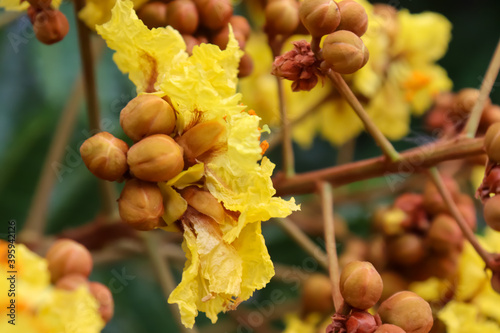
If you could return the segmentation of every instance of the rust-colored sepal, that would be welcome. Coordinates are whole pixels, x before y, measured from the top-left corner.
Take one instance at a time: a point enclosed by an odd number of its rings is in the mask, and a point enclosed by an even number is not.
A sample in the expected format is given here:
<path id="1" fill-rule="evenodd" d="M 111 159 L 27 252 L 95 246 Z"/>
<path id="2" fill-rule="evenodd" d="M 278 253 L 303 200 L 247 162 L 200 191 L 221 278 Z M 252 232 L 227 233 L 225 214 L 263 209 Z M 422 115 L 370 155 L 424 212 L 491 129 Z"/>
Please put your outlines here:
<path id="1" fill-rule="evenodd" d="M 350 315 L 346 323 L 346 327 L 347 333 L 373 333 L 377 329 L 378 325 L 373 315 L 365 311 L 353 311 Z"/>

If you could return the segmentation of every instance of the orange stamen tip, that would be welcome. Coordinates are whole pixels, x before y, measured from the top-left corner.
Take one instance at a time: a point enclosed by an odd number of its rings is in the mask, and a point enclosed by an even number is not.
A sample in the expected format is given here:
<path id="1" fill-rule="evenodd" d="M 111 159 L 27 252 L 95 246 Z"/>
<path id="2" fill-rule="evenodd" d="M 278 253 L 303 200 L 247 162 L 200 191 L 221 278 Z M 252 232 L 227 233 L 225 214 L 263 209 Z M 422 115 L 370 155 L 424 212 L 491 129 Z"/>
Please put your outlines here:
<path id="1" fill-rule="evenodd" d="M 264 155 L 267 150 L 269 147 L 269 143 L 265 140 L 261 142 L 260 146 L 262 150 L 261 155 Z"/>
<path id="2" fill-rule="evenodd" d="M 256 112 L 253 110 L 249 110 L 248 113 L 250 115 L 257 116 Z"/>

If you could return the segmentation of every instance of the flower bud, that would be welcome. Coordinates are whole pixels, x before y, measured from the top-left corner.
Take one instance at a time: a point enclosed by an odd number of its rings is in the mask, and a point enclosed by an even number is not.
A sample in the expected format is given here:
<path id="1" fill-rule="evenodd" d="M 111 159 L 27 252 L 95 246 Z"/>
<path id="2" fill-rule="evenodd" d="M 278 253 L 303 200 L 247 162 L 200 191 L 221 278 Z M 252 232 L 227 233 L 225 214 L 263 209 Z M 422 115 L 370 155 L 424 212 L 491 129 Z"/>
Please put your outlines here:
<path id="1" fill-rule="evenodd" d="M 436 186 L 432 182 L 428 181 L 424 187 L 423 204 L 425 209 L 429 214 L 434 215 L 438 215 L 442 213 L 448 213 L 448 208 Z M 460 191 L 457 183 L 451 178 L 443 177 L 443 181 L 445 186 L 448 190 L 452 196 L 454 200 L 459 199 Z"/>
<path id="2" fill-rule="evenodd" d="M 165 27 L 168 25 L 167 20 L 167 4 L 160 1 L 153 1 L 145 4 L 138 9 L 137 14 L 138 16 L 149 29 L 161 27 Z"/>
<path id="3" fill-rule="evenodd" d="M 88 278 L 93 268 L 93 261 L 90 252 L 82 245 L 70 239 L 59 239 L 51 246 L 46 255 L 46 259 L 48 263 L 48 268 L 50 272 L 52 282 L 56 282 L 65 275 L 74 274 L 78 274 Z"/>
<path id="4" fill-rule="evenodd" d="M 223 139 L 225 138 L 226 128 L 224 124 L 216 120 L 201 123 L 196 125 L 184 133 L 177 142 L 184 150 L 185 157 L 189 162 L 193 162 L 200 156 L 221 144 Z"/>
<path id="5" fill-rule="evenodd" d="M 375 269 L 372 264 L 368 262 L 355 261 L 346 265 L 343 270 L 340 277 L 340 291 L 346 302 L 353 307 L 362 310 L 368 309 L 375 305 L 380 298 L 383 288 L 383 283 L 379 274 Z"/>
<path id="6" fill-rule="evenodd" d="M 254 65 L 253 66 L 253 61 L 250 55 L 246 53 L 245 53 L 240 60 L 238 71 L 238 77 L 241 78 L 248 76 L 252 73 Z"/>
<path id="7" fill-rule="evenodd" d="M 387 258 L 386 241 L 382 235 L 377 235 L 370 241 L 367 253 L 367 261 L 371 262 L 378 271 L 383 270 L 387 265 Z"/>
<path id="8" fill-rule="evenodd" d="M 332 297 L 332 285 L 328 276 L 317 273 L 311 275 L 305 279 L 302 285 L 302 293 L 301 300 L 304 313 L 308 314 L 311 313 L 316 312 L 324 314 L 333 311 L 334 307 Z"/>
<path id="9" fill-rule="evenodd" d="M 222 205 L 210 192 L 202 190 L 195 186 L 191 186 L 184 189 L 180 192 L 182 196 L 187 202 L 188 204 L 199 212 L 206 215 L 210 217 L 219 223 L 223 223 L 225 219 L 225 211 Z"/>
<path id="10" fill-rule="evenodd" d="M 245 40 L 247 40 L 250 36 L 251 32 L 251 28 L 249 23 L 247 19 L 243 16 L 238 15 L 234 15 L 230 17 L 229 24 L 232 24 L 231 25 L 235 33 L 237 32 L 241 33 Z"/>
<path id="11" fill-rule="evenodd" d="M 415 264 L 421 261 L 426 255 L 426 251 L 423 239 L 415 234 L 409 233 L 404 233 L 406 234 L 389 239 L 387 245 L 387 250 L 389 257 L 390 261 L 396 264 L 404 266 L 410 266 Z"/>
<path id="12" fill-rule="evenodd" d="M 460 228 L 455 220 L 449 215 L 442 214 L 435 217 L 428 232 L 427 237 L 430 246 L 435 252 L 445 254 L 454 251 L 460 251 L 463 247 L 463 235 Z"/>
<path id="13" fill-rule="evenodd" d="M 299 21 L 298 4 L 292 0 L 276 0 L 267 4 L 265 10 L 265 16 L 266 20 L 265 31 L 271 35 L 291 35 L 299 25 Z"/>
<path id="14" fill-rule="evenodd" d="M 372 333 L 378 326 L 375 319 L 373 315 L 365 311 L 353 311 L 347 320 L 346 325 L 347 333 Z"/>
<path id="15" fill-rule="evenodd" d="M 175 112 L 168 102 L 157 96 L 153 95 L 144 94 L 136 97 L 130 101 L 120 113 L 120 124 L 126 135 L 136 142 L 148 136 L 155 134 L 169 134 L 174 130 L 176 122 Z"/>
<path id="16" fill-rule="evenodd" d="M 484 218 L 489 227 L 496 231 L 500 231 L 500 195 L 498 194 L 488 199 L 487 199 L 484 205 Z"/>
<path id="17" fill-rule="evenodd" d="M 186 52 L 190 55 L 192 55 L 192 51 L 195 45 L 200 45 L 200 41 L 195 37 L 191 35 L 182 35 L 183 38 L 186 45 Z"/>
<path id="18" fill-rule="evenodd" d="M 127 181 L 118 200 L 119 212 L 121 219 L 135 229 L 145 231 L 155 229 L 163 224 L 162 216 L 164 212 L 164 207 L 162 194 L 159 188 L 156 184 L 141 181 L 137 179 L 132 179 Z"/>
<path id="19" fill-rule="evenodd" d="M 133 145 L 130 149 L 127 156 L 127 162 L 134 176 L 142 180 L 154 182 L 167 181 L 181 172 L 184 166 L 183 155 L 183 149 L 169 136 L 162 134 L 157 134 L 147 137 Z"/>
<path id="20" fill-rule="evenodd" d="M 96 282 L 89 282 L 89 290 L 91 294 L 92 294 L 99 304 L 99 312 L 102 318 L 106 323 L 110 321 L 113 316 L 114 312 L 114 303 L 112 295 L 110 290 L 104 285 L 100 283 Z"/>
<path id="21" fill-rule="evenodd" d="M 500 123 L 495 123 L 489 127 L 486 133 L 484 141 L 485 149 L 488 156 L 491 161 L 496 162 L 500 162 Z"/>
<path id="22" fill-rule="evenodd" d="M 384 301 L 391 296 L 396 293 L 408 289 L 409 284 L 400 274 L 393 271 L 384 271 L 380 274 L 383 282 L 383 291 L 379 301 Z"/>
<path id="23" fill-rule="evenodd" d="M 493 274 L 491 278 L 491 285 L 493 289 L 494 290 L 498 293 L 500 293 L 500 272 L 493 272 Z"/>
<path id="24" fill-rule="evenodd" d="M 464 117 L 470 114 L 479 97 L 479 90 L 471 88 L 464 88 L 458 92 L 455 98 L 455 101 L 453 109 L 453 113 L 463 115 Z M 488 97 L 484 106 L 487 107 L 491 105 L 491 101 Z"/>
<path id="25" fill-rule="evenodd" d="M 364 7 L 355 1 L 349 0 L 344 0 L 346 1 L 339 2 L 338 5 L 340 12 L 341 18 L 339 26 L 338 25 L 337 30 L 346 30 L 350 31 L 354 33 L 360 37 L 365 33 L 368 27 L 368 17 Z"/>
<path id="26" fill-rule="evenodd" d="M 493 124 L 497 122 L 500 122 L 500 106 L 492 104 L 493 105 L 486 106 L 482 114 L 482 116 L 480 122 L 482 127 L 486 127 L 486 128 Z"/>
<path id="27" fill-rule="evenodd" d="M 433 325 L 433 318 L 431 308 L 427 302 L 416 294 L 409 291 L 402 291 L 392 296 L 381 304 L 378 310 L 378 314 L 380 315 L 382 322 L 395 325 L 400 327 L 407 333 L 428 333 Z"/>
<path id="28" fill-rule="evenodd" d="M 232 15 L 233 11 L 232 5 L 230 0 L 195 0 L 195 3 L 198 9 L 199 14 L 201 23 L 206 27 L 212 30 L 217 30 L 222 28 L 227 25 Z"/>
<path id="29" fill-rule="evenodd" d="M 84 142 L 80 148 L 80 153 L 85 164 L 92 173 L 99 178 L 111 181 L 116 181 L 123 177 L 128 168 L 127 163 L 127 157 L 128 145 L 123 141 L 115 137 L 111 134 L 107 132 L 100 132 Z"/>
<path id="30" fill-rule="evenodd" d="M 398 326 L 390 324 L 384 324 L 380 326 L 373 332 L 376 333 L 406 333 L 403 329 Z"/>
<path id="31" fill-rule="evenodd" d="M 331 67 L 335 71 L 341 74 L 352 74 L 364 66 L 367 62 L 369 57 L 368 50 L 361 39 L 351 31 L 341 30 L 330 34 L 326 37 L 323 44 L 322 55 L 324 59 Z"/>
<path id="32" fill-rule="evenodd" d="M 36 14 L 35 20 L 33 24 L 33 28 L 37 39 L 41 42 L 45 44 L 50 45 L 60 41 L 66 36 L 69 30 L 69 24 L 64 14 L 58 10 L 52 9 L 48 9 L 40 11 Z"/>
<path id="33" fill-rule="evenodd" d="M 211 42 L 216 45 L 222 50 L 225 50 L 229 41 L 229 27 L 227 26 L 220 30 L 212 37 Z M 245 47 L 246 39 L 242 32 L 234 30 L 233 33 L 236 40 L 238 41 L 240 49 L 244 49 Z"/>
<path id="34" fill-rule="evenodd" d="M 82 285 L 86 285 L 88 282 L 88 277 L 85 276 L 80 274 L 70 274 L 64 276 L 58 280 L 57 279 L 56 288 L 71 291 L 76 289 Z"/>
<path id="35" fill-rule="evenodd" d="M 193 34 L 196 30 L 198 26 L 199 20 L 199 16 L 197 11 L 196 6 L 192 1 L 188 0 L 177 0 L 170 2 L 167 6 L 167 24 L 171 26 L 182 34 L 186 34 L 188 35 Z"/>
<path id="36" fill-rule="evenodd" d="M 331 33 L 335 31 L 341 21 L 341 14 L 339 10 L 339 7 L 335 1 L 331 0 L 305 0 L 300 3 L 299 12 L 300 19 L 301 21 L 312 36 L 318 38 Z"/>

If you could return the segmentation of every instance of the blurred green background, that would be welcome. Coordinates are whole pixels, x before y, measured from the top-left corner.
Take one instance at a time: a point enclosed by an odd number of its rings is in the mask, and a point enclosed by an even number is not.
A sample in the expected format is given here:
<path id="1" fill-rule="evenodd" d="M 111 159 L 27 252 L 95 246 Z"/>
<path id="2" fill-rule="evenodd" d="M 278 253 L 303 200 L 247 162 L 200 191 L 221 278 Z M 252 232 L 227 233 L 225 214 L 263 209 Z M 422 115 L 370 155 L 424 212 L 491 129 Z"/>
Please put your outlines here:
<path id="1" fill-rule="evenodd" d="M 81 69 L 72 4 L 64 3 L 61 8 L 70 21 L 71 28 L 68 36 L 61 42 L 52 46 L 45 46 L 34 38 L 29 21 L 23 16 L 0 28 L 0 217 L 6 233 L 6 221 L 16 219 L 20 230 L 26 218 L 39 175 L 61 112 L 71 93 L 74 82 Z M 414 13 L 430 10 L 444 14 L 453 24 L 453 37 L 447 54 L 440 62 L 453 81 L 455 91 L 465 87 L 479 87 L 489 61 L 500 35 L 500 1 L 403 0 L 386 2 L 401 8 L 407 8 Z M 109 333 L 178 332 L 146 257 L 138 257 L 96 267 L 91 278 L 108 285 L 124 270 L 135 278 L 121 282 L 122 288 L 113 289 L 117 314 L 103 332 Z M 49 221 L 46 232 L 51 235 L 67 228 L 84 224 L 95 216 L 99 208 L 97 182 L 78 157 L 79 144 L 87 137 L 88 122 L 82 103 L 76 128 L 66 148 L 65 162 L 72 166 L 61 173 L 54 191 L 50 195 Z M 300 272 L 291 274 L 289 283 L 273 282 L 264 290 L 256 294 L 253 300 L 241 305 L 264 315 L 274 309 L 266 308 L 266 301 L 274 290 L 281 290 L 286 300 L 283 304 L 291 302 L 297 295 L 296 277 L 301 273 L 319 269 L 275 224 L 269 223 L 263 229 L 273 262 L 295 265 Z M 102 118 L 110 120 L 113 135 L 124 137 L 118 123 L 120 109 L 135 95 L 135 88 L 112 62 L 112 51 L 105 49 L 96 69 Z M 305 151 L 296 147 L 298 171 L 317 169 L 335 164 L 337 151 L 318 138 L 313 149 Z M 353 204 L 336 207 L 347 220 L 351 228 L 363 229 L 374 204 L 361 206 Z M 356 153 L 356 159 L 379 155 L 379 150 L 366 135 L 361 135 Z M 425 135 L 421 119 L 413 119 L 411 137 L 395 144 L 400 149 L 416 145 L 410 138 Z M 500 104 L 500 79 L 496 80 L 491 97 L 494 103 Z M 280 153 L 271 151 L 271 160 L 280 165 Z M 251 332 L 245 325 L 240 325 L 238 332 Z M 231 332 L 217 326 L 212 332 Z M 207 322 L 201 313 L 199 323 L 204 326 Z"/>

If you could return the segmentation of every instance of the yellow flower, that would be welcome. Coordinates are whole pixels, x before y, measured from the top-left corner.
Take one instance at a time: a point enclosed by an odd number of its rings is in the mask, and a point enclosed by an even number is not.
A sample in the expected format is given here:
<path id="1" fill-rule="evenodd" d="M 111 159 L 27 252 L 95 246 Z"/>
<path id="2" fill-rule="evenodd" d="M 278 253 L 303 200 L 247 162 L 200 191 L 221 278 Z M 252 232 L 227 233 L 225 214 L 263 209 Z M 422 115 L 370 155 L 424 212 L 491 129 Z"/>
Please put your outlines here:
<path id="1" fill-rule="evenodd" d="M 73 291 L 60 290 L 53 287 L 50 283 L 50 276 L 45 259 L 40 257 L 21 244 L 15 244 L 16 256 L 16 293 L 15 298 L 9 298 L 6 291 L 0 297 L 0 306 L 4 309 L 11 303 L 11 299 L 15 299 L 16 311 L 15 326 L 8 323 L 9 317 L 4 318 L 0 323 L 0 332 L 36 333 L 55 332 L 96 333 L 102 330 L 104 323 L 98 311 L 99 306 L 96 300 L 85 286 L 79 288 Z M 0 261 L 0 270 L 5 272 L 9 271 L 6 256 L 1 256 Z M 4 276 L 0 281 L 0 289 L 7 291 L 10 287 L 10 283 Z M 1 254 L 7 253 L 7 242 L 0 240 Z"/>
<path id="2" fill-rule="evenodd" d="M 12 11 L 23 11 L 27 9 L 30 5 L 27 1 L 25 1 L 21 3 L 21 0 L 0 0 L 0 8 L 4 8 L 5 10 Z M 62 0 L 53 0 L 51 5 L 55 8 L 59 8 L 60 4 L 61 4 Z"/>
<path id="3" fill-rule="evenodd" d="M 181 135 L 198 124 L 215 119 L 225 126 L 226 133 L 223 146 L 167 182 L 159 183 L 165 202 L 165 213 L 163 217 L 167 224 L 166 231 L 183 231 L 183 247 L 187 258 L 181 282 L 169 297 L 169 302 L 178 304 L 183 324 L 188 327 L 193 327 L 198 311 L 203 311 L 215 323 L 219 312 L 233 309 L 241 302 L 248 299 L 255 290 L 263 288 L 275 273 L 261 233 L 261 222 L 274 217 L 285 217 L 298 208 L 293 199 L 289 201 L 274 197 L 275 192 L 270 179 L 274 166 L 267 158 L 263 158 L 260 140 L 259 117 L 242 111 L 246 108 L 240 103 L 241 95 L 236 93 L 238 66 L 242 53 L 231 31 L 227 47 L 223 52 L 215 45 L 203 44 L 193 48 L 192 56 L 187 55 L 185 44 L 180 34 L 170 27 L 149 30 L 137 16 L 130 1 L 118 1 L 113 9 L 110 22 L 95 28 L 107 42 L 109 47 L 115 50 L 114 59 L 121 71 L 127 73 L 136 86 L 138 93 L 151 93 L 168 98 L 176 111 L 177 121 L 174 136 Z M 208 191 L 223 207 L 223 216 L 217 215 L 219 219 L 197 212 L 182 196 L 182 189 L 190 186 L 198 186 L 199 191 Z"/>
<path id="4" fill-rule="evenodd" d="M 455 301 L 451 301 L 438 313 L 438 318 L 445 323 L 446 327 L 448 333 L 500 333 L 500 327 L 497 322 L 489 320 L 480 314 L 478 309 L 474 305 Z"/>
<path id="5" fill-rule="evenodd" d="M 104 24 L 104 23 L 108 22 L 111 17 L 111 11 L 115 4 L 116 0 L 87 0 L 85 5 L 79 13 L 78 15 L 81 20 L 84 21 L 87 26 L 92 29 L 95 29 L 96 25 Z M 132 0 L 134 4 L 134 8 L 138 8 L 149 0 Z"/>
<path id="6" fill-rule="evenodd" d="M 285 328 L 284 333 L 314 333 L 318 331 L 317 326 L 321 322 L 322 316 L 318 313 L 310 313 L 306 318 L 302 319 L 296 314 L 290 314 L 285 317 Z"/>

